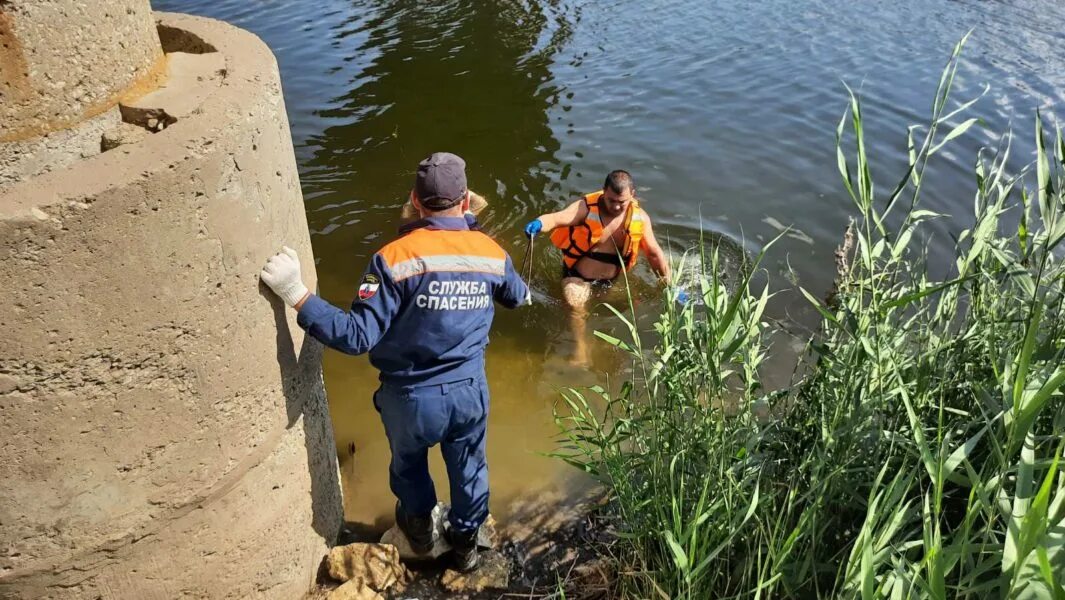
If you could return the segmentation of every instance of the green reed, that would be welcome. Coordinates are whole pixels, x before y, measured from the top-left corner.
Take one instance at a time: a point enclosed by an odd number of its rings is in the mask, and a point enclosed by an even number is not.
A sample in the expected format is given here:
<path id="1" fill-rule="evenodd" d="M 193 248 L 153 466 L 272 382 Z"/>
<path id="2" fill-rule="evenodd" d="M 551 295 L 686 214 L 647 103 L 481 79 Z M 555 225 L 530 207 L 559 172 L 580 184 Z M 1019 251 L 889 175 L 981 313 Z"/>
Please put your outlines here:
<path id="1" fill-rule="evenodd" d="M 876 189 L 868 160 L 860 99 L 853 92 L 837 130 L 838 167 L 859 219 L 838 255 L 837 287 L 828 303 L 800 288 L 822 319 L 792 386 L 768 393 L 758 374 L 768 351 L 764 311 L 772 293 L 751 275 L 728 287 L 717 275 L 717 253 L 705 246 L 700 255 L 699 302 L 678 308 L 669 297 L 655 327 L 653 348 L 642 347 L 634 319 L 617 312 L 629 339 L 597 335 L 632 356 L 636 375 L 616 392 L 600 388 L 566 391 L 556 417 L 563 433 L 557 455 L 601 479 L 611 498 L 604 511 L 618 523 L 618 540 L 610 550 L 619 563 L 618 595 L 636 598 L 1065 598 L 1065 476 L 1060 465 L 1065 435 L 1065 321 L 1065 274 L 1060 257 L 1065 231 L 1065 146 L 1060 129 L 1050 141 L 1037 114 L 1035 122 L 1036 162 L 1022 174 L 1008 174 L 1009 135 L 998 149 L 975 158 L 972 227 L 957 235 L 949 277 L 933 279 L 923 247 L 929 221 L 945 217 L 919 205 L 926 167 L 945 146 L 977 121 L 961 118 L 975 98 L 947 111 L 963 39 L 955 48 L 938 85 L 929 125 L 908 132 L 908 168 L 886 195 Z"/>

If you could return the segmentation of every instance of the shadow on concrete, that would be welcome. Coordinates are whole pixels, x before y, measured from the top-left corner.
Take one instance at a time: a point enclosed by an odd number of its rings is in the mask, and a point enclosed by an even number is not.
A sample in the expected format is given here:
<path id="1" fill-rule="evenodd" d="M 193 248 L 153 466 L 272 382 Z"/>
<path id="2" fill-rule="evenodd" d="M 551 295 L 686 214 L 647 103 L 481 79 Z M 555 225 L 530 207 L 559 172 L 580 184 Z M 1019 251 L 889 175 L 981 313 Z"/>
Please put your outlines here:
<path id="1" fill-rule="evenodd" d="M 309 335 L 305 335 L 297 354 L 289 326 L 286 312 L 289 308 L 261 282 L 260 292 L 270 303 L 273 311 L 276 330 L 277 357 L 286 403 L 286 428 L 292 428 L 302 418 L 308 467 L 311 481 L 312 527 L 330 546 L 334 545 L 340 532 L 343 516 L 343 510 L 337 458 L 332 424 L 325 393 L 321 369 L 322 345 Z"/>

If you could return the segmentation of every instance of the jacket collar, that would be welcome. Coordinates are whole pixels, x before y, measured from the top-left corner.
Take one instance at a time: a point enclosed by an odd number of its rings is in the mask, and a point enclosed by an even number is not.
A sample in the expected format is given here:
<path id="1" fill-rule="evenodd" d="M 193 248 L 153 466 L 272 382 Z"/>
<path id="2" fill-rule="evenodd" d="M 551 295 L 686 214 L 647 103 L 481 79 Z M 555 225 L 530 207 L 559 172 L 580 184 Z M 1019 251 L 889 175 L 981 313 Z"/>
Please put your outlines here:
<path id="1" fill-rule="evenodd" d="M 412 231 L 423 228 L 433 230 L 460 231 L 469 230 L 468 221 L 463 217 L 433 217 L 431 216 L 417 220 L 403 226 L 399 230 L 400 235 L 406 234 Z"/>

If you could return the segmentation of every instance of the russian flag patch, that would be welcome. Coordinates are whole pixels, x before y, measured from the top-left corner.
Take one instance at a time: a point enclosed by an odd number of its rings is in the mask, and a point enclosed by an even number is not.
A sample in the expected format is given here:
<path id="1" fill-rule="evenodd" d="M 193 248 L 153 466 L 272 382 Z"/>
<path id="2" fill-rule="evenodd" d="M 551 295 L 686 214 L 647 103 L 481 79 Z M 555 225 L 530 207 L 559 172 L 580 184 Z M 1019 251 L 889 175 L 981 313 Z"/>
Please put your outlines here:
<path id="1" fill-rule="evenodd" d="M 366 274 L 358 289 L 358 298 L 363 301 L 372 298 L 377 292 L 380 286 L 380 282 L 377 276 L 371 273 L 372 274 Z"/>

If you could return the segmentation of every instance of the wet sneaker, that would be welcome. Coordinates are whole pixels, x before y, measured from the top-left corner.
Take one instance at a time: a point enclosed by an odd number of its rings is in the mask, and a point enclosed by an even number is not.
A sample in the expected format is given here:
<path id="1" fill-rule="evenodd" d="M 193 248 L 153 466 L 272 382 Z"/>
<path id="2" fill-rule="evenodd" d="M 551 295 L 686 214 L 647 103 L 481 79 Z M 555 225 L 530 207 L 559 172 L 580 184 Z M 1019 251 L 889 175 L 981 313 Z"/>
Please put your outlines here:
<path id="1" fill-rule="evenodd" d="M 413 551 L 418 554 L 425 554 L 430 552 L 434 547 L 433 532 L 433 520 L 431 514 L 422 516 L 407 515 L 398 501 L 395 508 L 396 523 L 407 538 Z"/>
<path id="2" fill-rule="evenodd" d="M 474 530 L 469 532 L 460 532 L 448 529 L 448 535 L 449 541 L 452 547 L 452 558 L 454 569 L 462 573 L 468 573 L 477 569 L 479 564 L 479 554 L 477 544 L 478 530 Z"/>

